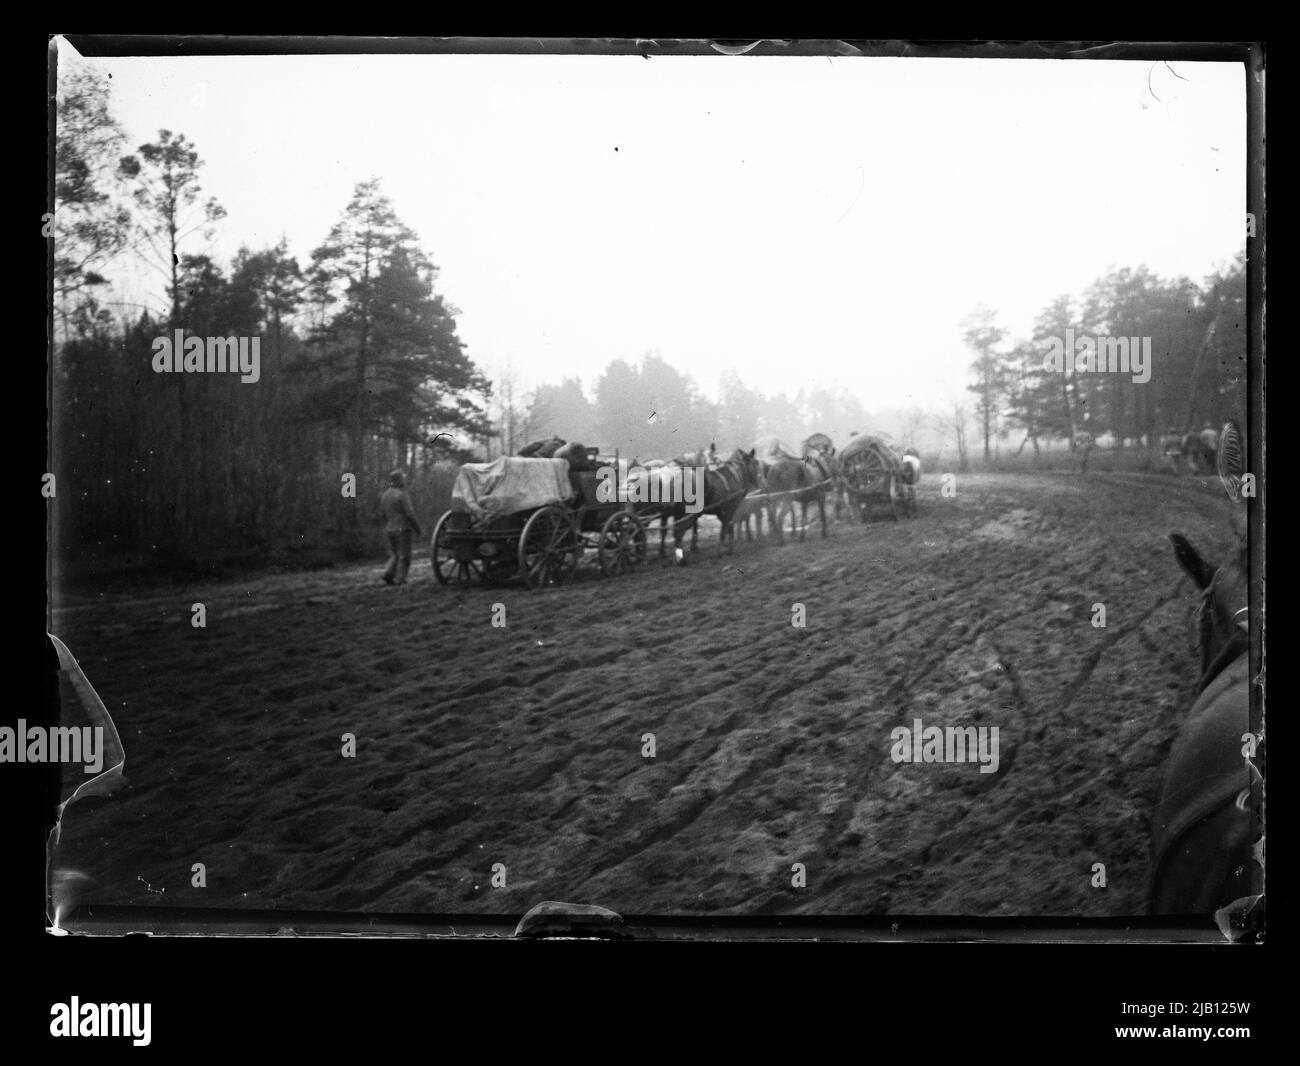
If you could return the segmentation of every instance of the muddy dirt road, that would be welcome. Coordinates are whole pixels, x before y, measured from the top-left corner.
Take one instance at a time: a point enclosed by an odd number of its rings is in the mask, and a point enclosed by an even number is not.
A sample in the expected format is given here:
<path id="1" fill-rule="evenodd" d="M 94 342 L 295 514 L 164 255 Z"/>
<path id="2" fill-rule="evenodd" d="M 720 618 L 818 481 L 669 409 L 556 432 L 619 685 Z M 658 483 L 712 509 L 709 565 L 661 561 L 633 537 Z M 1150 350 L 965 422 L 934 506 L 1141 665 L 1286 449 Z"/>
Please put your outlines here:
<path id="1" fill-rule="evenodd" d="M 833 526 L 829 539 L 740 545 L 728 558 L 708 539 L 692 562 L 607 581 L 586 566 L 575 585 L 531 594 L 522 587 L 446 589 L 434 584 L 426 547 L 406 588 L 379 584 L 381 560 L 362 568 L 263 577 L 108 602 L 65 600 L 53 623 L 110 709 L 127 751 L 125 789 L 69 808 L 56 864 L 87 874 L 91 902 L 518 915 L 545 898 L 594 903 L 629 913 L 817 914 L 1124 915 L 1144 910 L 1149 820 L 1163 759 L 1191 698 L 1196 670 L 1186 630 L 1193 597 L 1164 536 L 1176 528 L 1213 556 L 1224 555 L 1233 535 L 1218 484 L 1139 475 L 962 476 L 952 500 L 927 476 L 914 521 Z M 894 762 L 890 731 L 914 723 L 999 728 L 999 765 Z M 205 603 L 207 628 L 191 627 L 191 603 Z M 207 888 L 190 887 L 193 863 L 206 864 Z M 505 603 L 507 629 L 491 626 L 492 603 Z M 342 734 L 356 735 L 356 758 L 341 757 Z M 1106 864 L 1107 888 L 1091 886 L 1096 862 Z M 1093 627 L 1094 603 L 1105 604 L 1106 628 Z M 792 626 L 792 605 L 804 604 L 806 627 Z M 794 863 L 806 868 L 806 887 L 792 886 Z M 492 887 L 493 864 L 504 865 L 505 887 Z M 654 734 L 655 758 L 643 757 L 644 734 Z"/>

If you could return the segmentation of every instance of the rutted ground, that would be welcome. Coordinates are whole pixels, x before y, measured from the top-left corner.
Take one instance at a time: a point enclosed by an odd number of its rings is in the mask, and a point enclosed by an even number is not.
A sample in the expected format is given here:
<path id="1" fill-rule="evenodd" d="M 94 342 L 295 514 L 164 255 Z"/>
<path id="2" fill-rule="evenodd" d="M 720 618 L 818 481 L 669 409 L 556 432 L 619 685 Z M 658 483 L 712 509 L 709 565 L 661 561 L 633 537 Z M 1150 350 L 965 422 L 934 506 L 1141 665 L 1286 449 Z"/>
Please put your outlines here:
<path id="1" fill-rule="evenodd" d="M 596 903 L 627 913 L 1080 915 L 1137 914 L 1144 908 L 1149 818 L 1163 760 L 1191 698 L 1195 669 L 1186 641 L 1192 589 L 1175 565 L 1165 534 L 1180 529 L 1211 554 L 1225 552 L 1232 536 L 1218 487 L 1148 475 L 962 476 L 955 499 L 940 499 L 936 477 L 923 484 L 916 520 L 833 526 L 831 536 L 783 546 L 743 544 L 728 558 L 708 539 L 693 562 L 608 581 L 590 572 L 563 590 L 445 589 L 434 584 L 426 553 L 406 588 L 381 587 L 376 566 L 239 581 L 110 603 L 69 603 L 54 624 L 103 698 L 126 745 L 128 788 L 69 808 L 57 865 L 90 874 L 92 902 L 443 913 L 522 913 L 543 898 Z M 889 731 L 918 717 L 927 725 L 999 726 L 1000 772 L 981 775 L 977 765 L 894 764 Z M 207 629 L 190 627 L 190 603 L 206 603 Z M 206 863 L 208 888 L 189 887 L 192 863 Z M 506 603 L 508 629 L 490 626 L 491 603 Z M 1092 863 L 1106 863 L 1108 888 L 1090 887 Z M 357 735 L 357 758 L 340 758 L 340 736 Z M 492 864 L 506 864 L 507 888 L 490 887 Z M 1090 625 L 1092 603 L 1105 603 L 1107 628 Z M 794 862 L 806 864 L 807 888 L 790 886 Z M 657 758 L 642 758 L 642 734 L 655 733 Z M 791 626 L 793 603 L 806 605 L 806 629 Z"/>

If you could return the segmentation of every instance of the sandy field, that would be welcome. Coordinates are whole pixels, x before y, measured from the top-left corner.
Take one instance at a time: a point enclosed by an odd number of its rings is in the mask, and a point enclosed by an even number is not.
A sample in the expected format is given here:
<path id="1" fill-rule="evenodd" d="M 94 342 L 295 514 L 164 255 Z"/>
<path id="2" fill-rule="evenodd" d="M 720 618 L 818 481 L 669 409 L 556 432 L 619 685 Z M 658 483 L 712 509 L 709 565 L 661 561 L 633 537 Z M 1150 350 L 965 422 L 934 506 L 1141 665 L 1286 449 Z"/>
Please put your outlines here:
<path id="1" fill-rule="evenodd" d="M 531 593 L 521 585 L 456 590 L 436 585 L 424 543 L 405 588 L 380 585 L 381 558 L 368 566 L 251 578 L 106 600 L 59 596 L 53 624 L 109 708 L 126 749 L 125 788 L 69 807 L 54 866 L 80 872 L 83 903 L 520 915 L 544 899 L 597 904 L 628 914 L 847 914 L 1099 916 L 1142 913 L 1148 869 L 1148 828 L 1163 759 L 1192 700 L 1197 665 L 1188 645 L 1192 590 L 1176 564 L 1165 534 L 1179 530 L 1217 559 L 1232 541 L 1227 504 L 1216 482 L 1128 474 L 962 475 L 951 500 L 927 471 L 915 520 L 833 525 L 828 539 L 745 544 L 727 557 L 709 535 L 685 568 L 653 563 L 637 574 L 605 580 L 590 559 L 571 586 Z M 983 775 L 976 764 L 893 762 L 890 731 L 920 718 L 924 724 L 999 727 L 1000 769 Z M 207 628 L 190 626 L 193 602 L 205 603 Z M 191 865 L 204 863 L 207 887 L 191 887 Z M 1107 887 L 1092 887 L 1092 864 L 1105 863 Z M 492 627 L 492 604 L 505 604 L 507 628 Z M 356 736 L 356 757 L 342 757 L 343 733 Z M 1105 604 L 1106 628 L 1090 624 L 1096 602 Z M 793 604 L 805 605 L 806 627 L 791 625 Z M 644 734 L 654 734 L 655 758 L 642 756 Z M 492 885 L 494 864 L 504 865 L 504 887 Z"/>

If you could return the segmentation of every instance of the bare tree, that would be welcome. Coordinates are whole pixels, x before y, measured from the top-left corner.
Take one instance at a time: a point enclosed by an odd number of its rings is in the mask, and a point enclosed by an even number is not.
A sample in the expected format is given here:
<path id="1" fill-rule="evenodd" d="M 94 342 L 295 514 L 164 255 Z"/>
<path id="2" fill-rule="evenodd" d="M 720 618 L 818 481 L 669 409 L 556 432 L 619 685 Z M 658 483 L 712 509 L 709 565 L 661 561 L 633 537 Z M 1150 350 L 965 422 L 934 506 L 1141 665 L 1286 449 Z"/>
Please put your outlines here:
<path id="1" fill-rule="evenodd" d="M 518 373 L 512 360 L 508 360 L 498 367 L 493 377 L 493 400 L 491 416 L 503 455 L 512 455 L 525 443 L 528 430 L 528 407 L 527 398 L 523 396 Z"/>
<path id="2" fill-rule="evenodd" d="M 917 435 L 924 429 L 927 416 L 923 408 L 914 404 L 904 412 L 902 425 L 903 435 L 903 445 L 907 447 L 917 447 Z"/>
<path id="3" fill-rule="evenodd" d="M 969 465 L 968 445 L 970 414 L 969 406 L 960 398 L 954 398 L 949 407 L 944 413 L 936 417 L 936 426 L 946 436 L 950 434 L 957 448 L 960 472 L 967 472 Z"/>

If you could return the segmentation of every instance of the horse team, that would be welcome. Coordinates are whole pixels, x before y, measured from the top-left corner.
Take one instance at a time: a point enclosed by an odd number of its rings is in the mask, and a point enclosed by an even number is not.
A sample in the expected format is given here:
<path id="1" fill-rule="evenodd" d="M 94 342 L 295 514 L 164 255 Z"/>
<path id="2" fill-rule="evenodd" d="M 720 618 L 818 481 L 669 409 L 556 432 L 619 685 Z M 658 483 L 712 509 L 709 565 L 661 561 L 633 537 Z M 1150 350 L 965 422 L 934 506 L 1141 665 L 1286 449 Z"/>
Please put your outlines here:
<path id="1" fill-rule="evenodd" d="M 690 512 L 683 501 L 658 506 L 661 556 L 665 554 L 668 524 L 671 519 L 676 561 L 684 563 L 683 537 L 690 532 L 692 553 L 698 549 L 698 520 L 705 514 L 720 520 L 720 542 L 727 552 L 734 548 L 737 526 L 742 528 L 747 542 L 761 536 L 764 516 L 779 545 L 785 542 L 786 515 L 789 519 L 791 535 L 803 540 L 809 527 L 809 510 L 815 506 L 823 538 L 828 535 L 827 502 L 831 501 L 835 520 L 858 512 L 851 506 L 832 439 L 818 432 L 804 441 L 796 458 L 772 437 L 747 450 L 735 449 L 724 459 L 713 445 L 666 460 L 633 460 L 630 465 L 629 486 L 633 480 L 662 480 L 665 484 L 650 488 L 644 485 L 643 498 L 668 500 L 667 483 L 679 468 L 702 471 L 702 509 Z M 533 442 L 518 451 L 520 456 L 565 458 L 573 469 L 584 469 L 589 460 L 585 446 L 555 438 Z M 920 482 L 921 460 L 915 449 L 907 448 L 900 458 L 900 486 L 914 513 L 915 487 Z"/>

